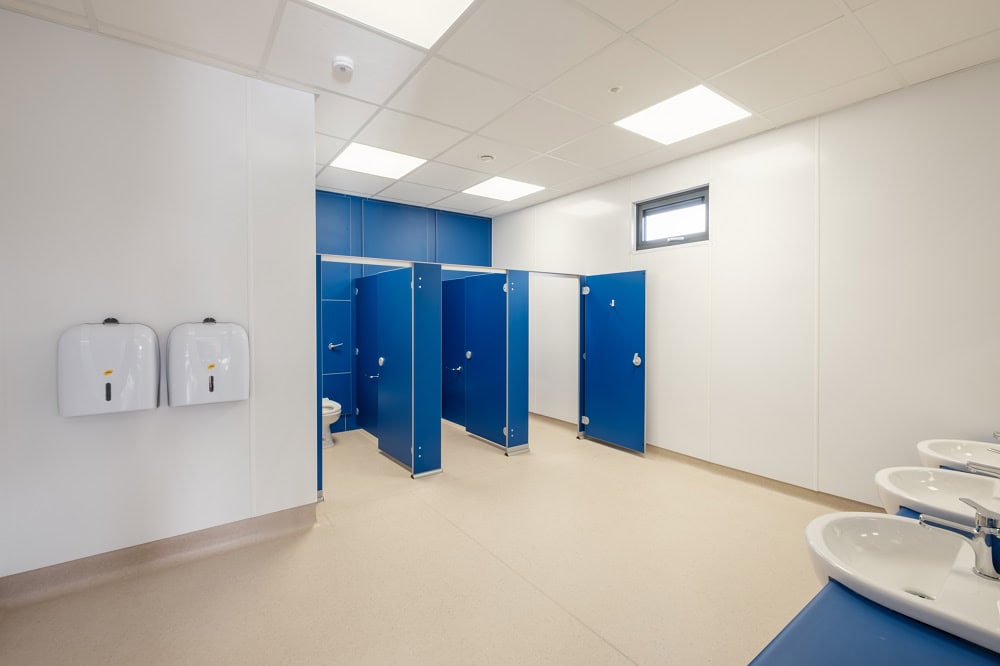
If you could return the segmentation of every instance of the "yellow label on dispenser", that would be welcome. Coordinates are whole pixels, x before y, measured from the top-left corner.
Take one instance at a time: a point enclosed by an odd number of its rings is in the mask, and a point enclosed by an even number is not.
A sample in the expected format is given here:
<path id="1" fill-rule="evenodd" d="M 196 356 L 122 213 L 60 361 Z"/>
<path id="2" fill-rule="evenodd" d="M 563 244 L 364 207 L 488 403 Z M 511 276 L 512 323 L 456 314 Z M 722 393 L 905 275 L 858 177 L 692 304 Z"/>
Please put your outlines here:
<path id="1" fill-rule="evenodd" d="M 107 377 L 114 373 L 112 369 L 108 369 L 103 372 L 103 376 Z"/>
<path id="2" fill-rule="evenodd" d="M 216 368 L 216 364 L 212 363 L 207 366 L 209 370 L 212 370 Z"/>

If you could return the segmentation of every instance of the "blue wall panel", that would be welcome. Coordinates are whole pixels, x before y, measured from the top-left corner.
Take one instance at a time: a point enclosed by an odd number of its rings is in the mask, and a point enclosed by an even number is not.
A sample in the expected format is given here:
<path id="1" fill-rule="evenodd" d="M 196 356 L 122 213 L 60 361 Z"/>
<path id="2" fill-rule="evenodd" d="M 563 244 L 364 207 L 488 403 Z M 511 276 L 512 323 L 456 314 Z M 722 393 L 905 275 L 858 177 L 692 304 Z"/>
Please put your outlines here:
<path id="1" fill-rule="evenodd" d="M 333 432 L 343 432 L 346 428 L 346 419 L 344 415 L 353 411 L 352 388 L 352 376 L 349 372 L 339 374 L 326 374 L 322 376 L 323 386 L 323 397 L 333 400 L 341 404 L 342 408 L 342 416 L 331 428 Z"/>
<path id="2" fill-rule="evenodd" d="M 351 253 L 351 212 L 352 198 L 345 195 L 316 191 L 316 239 L 317 253 L 328 254 L 347 255 Z"/>
<path id="3" fill-rule="evenodd" d="M 429 209 L 373 200 L 363 200 L 362 205 L 363 235 L 363 256 L 370 257 L 419 261 L 434 261 L 432 243 L 434 212 Z"/>
<path id="4" fill-rule="evenodd" d="M 415 264 L 413 270 L 413 388 L 413 474 L 417 475 L 441 469 L 442 361 L 442 287 L 440 266 L 435 264 Z"/>
<path id="5" fill-rule="evenodd" d="M 492 262 L 492 222 L 490 218 L 440 211 L 436 215 L 437 234 L 436 261 L 442 263 L 489 266 Z"/>
<path id="6" fill-rule="evenodd" d="M 350 300 L 351 292 L 351 264 L 323 262 L 321 268 L 322 277 L 320 294 L 323 300 Z"/>
<path id="7" fill-rule="evenodd" d="M 465 377 L 467 373 L 463 371 L 465 363 L 465 279 L 454 279 L 442 283 L 442 395 L 442 417 L 459 425 L 465 426 Z"/>
<path id="8" fill-rule="evenodd" d="M 508 414 L 507 418 L 508 428 L 507 448 L 528 444 L 528 420 L 529 358 L 528 354 L 529 320 L 529 288 L 528 271 L 512 271 L 507 273 L 508 287 L 508 312 L 507 316 L 508 338 Z"/>
<path id="9" fill-rule="evenodd" d="M 350 373 L 352 369 L 352 362 L 353 350 L 351 344 L 351 303 L 347 300 L 341 301 L 322 301 L 322 335 L 320 347 L 322 356 L 322 374 L 339 373 Z M 333 349 L 328 348 L 330 344 L 339 345 Z"/>

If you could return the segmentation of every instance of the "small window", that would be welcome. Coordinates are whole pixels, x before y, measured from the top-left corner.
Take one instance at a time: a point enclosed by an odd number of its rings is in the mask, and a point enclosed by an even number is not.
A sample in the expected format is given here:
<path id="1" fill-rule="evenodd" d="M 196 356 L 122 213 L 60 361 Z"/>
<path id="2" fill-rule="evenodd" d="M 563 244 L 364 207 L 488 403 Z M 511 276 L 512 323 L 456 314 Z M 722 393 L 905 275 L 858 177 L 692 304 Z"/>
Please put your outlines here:
<path id="1" fill-rule="evenodd" d="M 697 188 L 636 204 L 636 250 L 641 250 L 707 240 L 709 236 L 708 207 L 709 186 L 705 185 Z"/>

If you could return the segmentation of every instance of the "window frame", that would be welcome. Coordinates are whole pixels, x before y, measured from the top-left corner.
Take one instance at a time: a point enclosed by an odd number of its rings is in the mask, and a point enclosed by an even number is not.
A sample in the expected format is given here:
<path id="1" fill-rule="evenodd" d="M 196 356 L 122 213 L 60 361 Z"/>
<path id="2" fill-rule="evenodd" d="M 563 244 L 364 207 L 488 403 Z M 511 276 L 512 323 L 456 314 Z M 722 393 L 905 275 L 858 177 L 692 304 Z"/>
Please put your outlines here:
<path id="1" fill-rule="evenodd" d="M 709 240 L 710 222 L 709 199 L 709 184 L 702 185 L 682 191 L 635 203 L 635 224 L 634 228 L 635 250 L 641 251 L 705 241 Z M 649 241 L 643 240 L 643 230 L 646 212 L 653 209 L 668 207 L 680 208 L 683 203 L 703 199 L 705 208 L 705 228 L 704 232 Z"/>

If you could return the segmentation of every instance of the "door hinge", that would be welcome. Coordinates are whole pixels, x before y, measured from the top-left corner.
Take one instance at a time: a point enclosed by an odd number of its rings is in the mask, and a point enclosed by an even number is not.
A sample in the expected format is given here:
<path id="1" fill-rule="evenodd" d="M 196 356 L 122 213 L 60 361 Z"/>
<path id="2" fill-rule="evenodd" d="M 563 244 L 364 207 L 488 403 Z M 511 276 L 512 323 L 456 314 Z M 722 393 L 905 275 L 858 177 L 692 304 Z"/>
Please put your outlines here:
<path id="1" fill-rule="evenodd" d="M 506 438 L 508 435 L 508 428 L 509 427 L 505 426 L 503 428 L 503 434 Z"/>
<path id="2" fill-rule="evenodd" d="M 582 355 L 583 360 L 585 361 L 586 359 L 586 353 L 585 351 Z"/>
<path id="3" fill-rule="evenodd" d="M 360 413 L 360 409 L 358 408 L 356 408 L 355 412 L 355 416 L 358 416 Z"/>
<path id="4" fill-rule="evenodd" d="M 590 422 L 588 417 L 584 415 L 585 416 L 581 416 L 581 423 L 584 425 L 589 425 Z"/>

